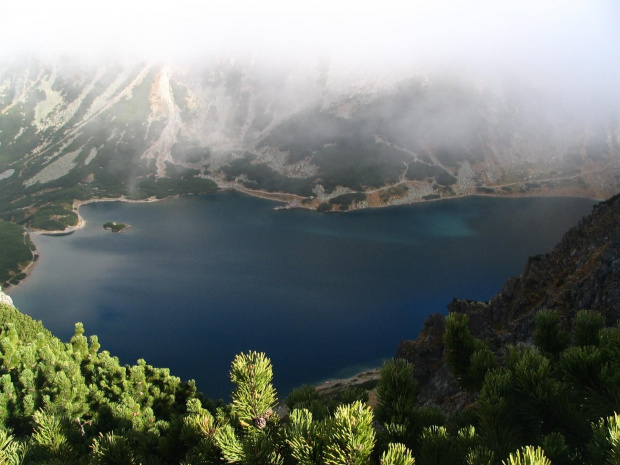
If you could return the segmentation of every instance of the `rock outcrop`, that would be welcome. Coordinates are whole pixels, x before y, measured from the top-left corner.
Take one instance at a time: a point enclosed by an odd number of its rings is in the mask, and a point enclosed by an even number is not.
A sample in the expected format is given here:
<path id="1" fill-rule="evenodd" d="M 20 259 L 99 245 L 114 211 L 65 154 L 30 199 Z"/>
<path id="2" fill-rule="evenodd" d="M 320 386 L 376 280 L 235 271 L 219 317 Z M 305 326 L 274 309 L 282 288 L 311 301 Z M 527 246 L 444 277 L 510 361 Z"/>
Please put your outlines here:
<path id="1" fill-rule="evenodd" d="M 534 315 L 539 309 L 548 308 L 557 311 L 566 322 L 580 309 L 596 310 L 604 315 L 608 325 L 616 324 L 620 319 L 620 194 L 609 199 L 596 205 L 591 214 L 581 220 L 579 224 L 567 232 L 559 243 L 548 254 L 529 258 L 523 274 L 508 280 L 500 292 L 487 302 L 454 299 L 448 306 L 449 311 L 468 315 L 469 328 L 474 336 L 489 341 L 492 349 L 499 353 L 507 345 L 523 342 L 531 342 L 534 325 Z M 397 350 L 396 357 L 407 359 L 415 364 L 415 376 L 420 386 L 419 402 L 423 404 L 435 403 L 451 411 L 457 410 L 472 399 L 461 393 L 445 362 L 443 339 L 445 321 L 442 315 L 434 314 L 428 317 L 416 341 L 402 341 Z"/>
<path id="2" fill-rule="evenodd" d="M 12 298 L 4 293 L 0 286 L 0 304 L 4 304 L 12 306 L 14 306 L 13 303 Z"/>

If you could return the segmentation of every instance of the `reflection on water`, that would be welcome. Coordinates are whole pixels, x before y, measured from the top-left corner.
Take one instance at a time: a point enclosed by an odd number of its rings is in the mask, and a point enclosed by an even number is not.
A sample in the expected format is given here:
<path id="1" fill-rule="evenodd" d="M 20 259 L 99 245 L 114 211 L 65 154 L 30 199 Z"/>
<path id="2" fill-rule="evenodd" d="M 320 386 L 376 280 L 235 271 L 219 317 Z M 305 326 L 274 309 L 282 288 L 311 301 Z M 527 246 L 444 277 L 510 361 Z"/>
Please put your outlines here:
<path id="1" fill-rule="evenodd" d="M 83 321 L 87 334 L 97 334 L 103 347 L 126 363 L 134 363 L 139 357 L 156 366 L 168 366 L 177 377 L 196 379 L 199 388 L 209 396 L 226 398 L 232 387 L 227 377 L 230 363 L 237 352 L 251 350 L 265 351 L 274 362 L 275 386 L 283 397 L 294 386 L 333 377 L 347 367 L 366 366 L 392 356 L 400 339 L 415 337 L 428 313 L 443 312 L 451 298 L 487 299 L 499 290 L 507 277 L 520 273 L 528 256 L 546 252 L 572 224 L 591 211 L 591 200 L 563 198 L 517 199 L 471 198 L 340 214 L 323 214 L 300 210 L 274 211 L 272 202 L 228 192 L 215 195 L 142 204 L 109 202 L 85 205 L 80 210 L 87 222 L 86 228 L 64 237 L 36 236 L 34 240 L 42 255 L 35 271 L 25 283 L 9 291 L 17 306 L 67 341 L 71 337 L 75 321 Z M 116 234 L 102 229 L 107 220 L 132 224 L 128 232 Z"/>

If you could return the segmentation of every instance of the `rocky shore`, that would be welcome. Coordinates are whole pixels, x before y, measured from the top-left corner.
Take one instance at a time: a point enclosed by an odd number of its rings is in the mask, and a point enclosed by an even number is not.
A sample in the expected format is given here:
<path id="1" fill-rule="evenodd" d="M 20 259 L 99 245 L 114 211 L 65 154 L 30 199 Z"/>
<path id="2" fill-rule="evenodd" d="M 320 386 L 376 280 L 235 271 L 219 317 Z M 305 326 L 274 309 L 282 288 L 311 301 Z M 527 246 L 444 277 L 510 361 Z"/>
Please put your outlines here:
<path id="1" fill-rule="evenodd" d="M 594 206 L 592 213 L 565 234 L 559 243 L 547 254 L 530 258 L 522 274 L 509 279 L 498 293 L 487 302 L 454 298 L 447 306 L 448 311 L 467 315 L 472 336 L 488 341 L 492 350 L 501 357 L 506 346 L 520 343 L 531 344 L 534 327 L 534 314 L 545 307 L 562 314 L 563 321 L 567 321 L 582 309 L 596 310 L 605 316 L 607 326 L 614 326 L 620 321 L 620 194 Z M 430 314 L 416 340 L 402 340 L 396 350 L 395 357 L 407 360 L 414 365 L 414 375 L 419 387 L 418 404 L 425 406 L 436 405 L 450 413 L 459 411 L 476 401 L 475 395 L 461 391 L 444 358 L 445 315 Z M 376 402 L 373 390 L 380 378 L 380 370 L 376 369 L 358 374 L 351 378 L 326 382 L 315 387 L 321 395 L 331 396 L 351 387 L 361 387 L 370 390 L 370 403 Z"/>

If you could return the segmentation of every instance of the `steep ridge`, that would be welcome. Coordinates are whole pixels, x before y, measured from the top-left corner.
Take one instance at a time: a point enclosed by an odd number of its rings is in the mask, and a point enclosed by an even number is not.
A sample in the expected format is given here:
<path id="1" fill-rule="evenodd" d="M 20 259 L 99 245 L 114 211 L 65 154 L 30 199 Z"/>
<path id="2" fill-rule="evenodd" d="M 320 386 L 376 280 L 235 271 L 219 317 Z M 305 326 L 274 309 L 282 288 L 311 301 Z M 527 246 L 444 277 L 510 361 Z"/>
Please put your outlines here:
<path id="1" fill-rule="evenodd" d="M 503 347 L 518 343 L 532 343 L 535 313 L 544 308 L 552 309 L 560 314 L 565 325 L 581 309 L 595 310 L 604 315 L 607 325 L 614 325 L 620 320 L 620 194 L 596 205 L 590 215 L 583 218 L 578 225 L 568 231 L 559 243 L 548 254 L 530 258 L 521 276 L 509 279 L 500 292 L 487 302 L 482 302 L 454 299 L 448 306 L 448 311 L 468 315 L 469 328 L 474 337 L 486 339 L 496 353 L 501 354 Z M 421 387 L 420 402 L 424 404 L 436 403 L 450 410 L 458 409 L 471 401 L 472 397 L 461 392 L 445 362 L 443 337 L 445 329 L 445 320 L 442 315 L 434 314 L 429 316 L 417 339 L 413 341 L 400 341 L 395 357 L 411 361 L 415 366 L 415 375 Z"/>

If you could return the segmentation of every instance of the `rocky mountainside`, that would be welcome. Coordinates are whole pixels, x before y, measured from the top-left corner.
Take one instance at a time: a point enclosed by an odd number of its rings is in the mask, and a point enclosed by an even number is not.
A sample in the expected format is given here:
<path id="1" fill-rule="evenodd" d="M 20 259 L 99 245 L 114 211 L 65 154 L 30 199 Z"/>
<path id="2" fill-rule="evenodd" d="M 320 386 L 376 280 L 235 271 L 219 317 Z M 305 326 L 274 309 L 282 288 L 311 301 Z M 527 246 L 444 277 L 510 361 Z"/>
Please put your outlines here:
<path id="1" fill-rule="evenodd" d="M 326 60 L 264 63 L 242 55 L 217 57 L 197 65 L 180 67 L 112 60 L 95 64 L 86 60 L 25 58 L 0 65 L 0 214 L 3 219 L 27 224 L 40 207 L 55 202 L 104 197 L 142 198 L 211 191 L 218 186 L 236 188 L 262 195 L 278 193 L 293 205 L 325 210 L 357 208 L 471 194 L 573 194 L 607 198 L 620 190 L 620 122 L 607 114 L 589 115 L 528 80 L 455 76 L 417 70 L 360 72 Z"/>
<path id="2" fill-rule="evenodd" d="M 581 309 L 595 310 L 603 314 L 608 325 L 616 325 L 620 319 L 620 194 L 612 198 L 596 205 L 590 215 L 583 218 L 577 226 L 568 231 L 558 245 L 546 255 L 531 257 L 521 275 L 510 279 L 498 294 L 487 302 L 479 302 L 454 299 L 448 306 L 449 311 L 468 315 L 470 330 L 475 337 L 487 339 L 498 354 L 507 345 L 532 341 L 535 313 L 544 308 L 555 310 L 560 314 L 565 324 Z M 422 390 L 420 401 L 424 403 L 438 402 L 449 408 L 457 408 L 472 400 L 466 395 L 461 393 L 444 360 L 443 336 L 445 329 L 445 318 L 436 313 L 428 318 L 416 341 L 401 341 L 395 357 L 407 359 L 415 364 L 415 373 Z"/>

